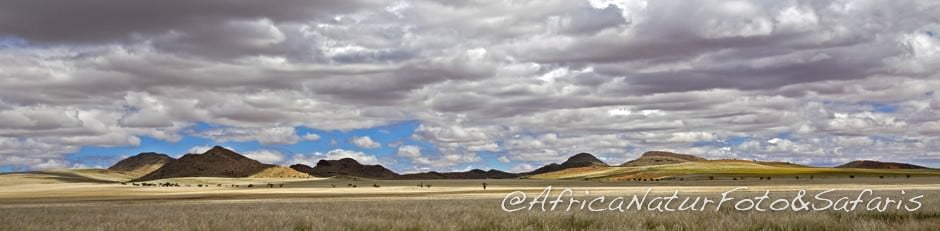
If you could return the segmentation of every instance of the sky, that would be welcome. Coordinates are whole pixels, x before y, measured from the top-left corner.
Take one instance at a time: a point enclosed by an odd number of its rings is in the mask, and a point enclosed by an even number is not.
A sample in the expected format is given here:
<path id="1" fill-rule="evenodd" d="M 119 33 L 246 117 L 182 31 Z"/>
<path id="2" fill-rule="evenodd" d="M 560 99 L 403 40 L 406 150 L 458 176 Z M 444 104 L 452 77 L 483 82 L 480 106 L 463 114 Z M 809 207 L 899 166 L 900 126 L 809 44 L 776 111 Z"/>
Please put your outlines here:
<path id="1" fill-rule="evenodd" d="M 787 1 L 478 0 L 458 1 L 429 0 L 253 1 L 215 0 L 90 0 L 84 1 L 0 0 L 0 172 L 73 167 L 107 167 L 119 159 L 149 150 L 179 156 L 220 144 L 266 163 L 285 165 L 348 157 L 401 172 L 468 170 L 474 168 L 525 171 L 586 151 L 611 164 L 620 164 L 650 150 L 674 151 L 710 158 L 777 160 L 828 167 L 858 159 L 897 161 L 940 167 L 940 7 L 938 1 Z"/>

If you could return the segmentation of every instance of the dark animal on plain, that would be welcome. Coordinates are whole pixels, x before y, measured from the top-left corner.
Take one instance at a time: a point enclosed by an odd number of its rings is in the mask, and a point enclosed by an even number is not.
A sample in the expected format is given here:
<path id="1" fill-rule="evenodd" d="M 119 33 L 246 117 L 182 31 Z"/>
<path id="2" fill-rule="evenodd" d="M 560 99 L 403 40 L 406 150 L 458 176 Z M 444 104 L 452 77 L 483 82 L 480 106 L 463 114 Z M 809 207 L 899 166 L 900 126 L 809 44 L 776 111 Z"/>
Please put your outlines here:
<path id="1" fill-rule="evenodd" d="M 381 187 L 377 184 L 373 184 L 373 187 L 377 188 Z"/>
<path id="2" fill-rule="evenodd" d="M 487 183 L 483 182 L 485 183 L 482 183 L 483 190 L 486 190 L 487 186 Z"/>
<path id="3" fill-rule="evenodd" d="M 247 187 L 251 188 L 252 186 L 253 188 L 253 184 L 248 184 Z"/>

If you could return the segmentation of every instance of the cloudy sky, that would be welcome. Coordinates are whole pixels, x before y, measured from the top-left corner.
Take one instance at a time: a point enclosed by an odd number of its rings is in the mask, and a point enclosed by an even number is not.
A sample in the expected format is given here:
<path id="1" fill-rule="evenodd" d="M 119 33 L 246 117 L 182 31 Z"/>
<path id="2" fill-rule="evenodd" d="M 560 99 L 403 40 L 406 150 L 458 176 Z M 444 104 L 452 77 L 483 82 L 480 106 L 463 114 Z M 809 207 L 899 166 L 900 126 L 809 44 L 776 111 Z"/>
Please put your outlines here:
<path id="1" fill-rule="evenodd" d="M 313 163 L 322 158 L 353 157 L 367 163 L 380 163 L 400 172 L 486 168 L 522 171 L 581 152 L 590 152 L 615 165 L 649 150 L 668 150 L 715 158 L 779 160 L 830 167 L 854 159 L 901 161 L 940 167 L 940 4 L 936 1 L 778 1 L 484 0 L 462 1 L 424 0 L 385 1 L 369 0 L 314 1 L 150 0 L 0 0 L 0 172 L 47 168 L 108 166 L 122 157 L 149 150 L 177 156 L 221 144 L 265 162 L 278 164 Z"/>

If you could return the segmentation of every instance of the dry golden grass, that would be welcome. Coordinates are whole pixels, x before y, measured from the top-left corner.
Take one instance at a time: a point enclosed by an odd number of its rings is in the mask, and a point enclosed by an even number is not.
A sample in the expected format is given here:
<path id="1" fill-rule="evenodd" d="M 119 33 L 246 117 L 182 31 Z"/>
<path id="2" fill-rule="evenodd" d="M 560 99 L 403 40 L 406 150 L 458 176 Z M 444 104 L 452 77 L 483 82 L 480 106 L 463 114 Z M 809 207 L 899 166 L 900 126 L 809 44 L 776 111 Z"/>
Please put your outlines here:
<path id="1" fill-rule="evenodd" d="M 524 212 L 506 213 L 499 208 L 500 198 L 476 199 L 428 199 L 416 198 L 395 200 L 381 199 L 332 200 L 316 199 L 265 200 L 257 201 L 156 201 L 125 203 L 96 202 L 92 203 L 24 205 L 0 206 L 0 230 L 880 230 L 936 230 L 940 225 L 940 210 L 936 205 L 940 203 L 938 191 L 929 191 L 925 208 L 915 212 L 889 212 L 883 213 L 861 212 L 740 212 L 731 210 L 698 212 L 559 212 Z"/>
<path id="2" fill-rule="evenodd" d="M 684 181 L 628 182 L 597 180 L 378 180 L 343 178 L 183 178 L 154 181 L 179 183 L 190 187 L 139 187 L 115 182 L 100 183 L 106 172 L 79 171 L 64 173 L 34 173 L 0 174 L 0 230 L 936 230 L 940 225 L 940 177 L 932 176 L 897 177 L 881 178 L 862 175 L 852 180 L 841 177 L 809 179 L 786 178 L 733 180 L 722 177 L 712 180 L 688 179 Z M 727 210 L 716 212 L 525 212 L 505 213 L 499 207 L 505 193 L 520 190 L 535 194 L 548 185 L 591 191 L 591 195 L 625 195 L 640 194 L 650 187 L 661 193 L 679 190 L 684 193 L 704 194 L 714 196 L 735 186 L 749 186 L 751 190 L 770 190 L 776 193 L 791 194 L 795 190 L 804 189 L 817 191 L 831 189 L 857 190 L 867 188 L 883 191 L 902 189 L 926 193 L 923 209 L 913 212 L 742 212 Z M 283 183 L 284 187 L 267 188 L 266 183 Z M 433 188 L 417 188 L 418 184 L 433 185 Z M 488 188 L 485 192 L 480 185 L 488 182 Z M 196 184 L 209 184 L 209 187 L 195 187 Z M 358 188 L 346 187 L 355 183 Z"/>
<path id="3" fill-rule="evenodd" d="M 314 178 L 308 174 L 300 172 L 290 168 L 286 167 L 279 166 L 277 167 L 268 168 L 260 172 L 255 174 L 249 177 L 256 178 Z"/>

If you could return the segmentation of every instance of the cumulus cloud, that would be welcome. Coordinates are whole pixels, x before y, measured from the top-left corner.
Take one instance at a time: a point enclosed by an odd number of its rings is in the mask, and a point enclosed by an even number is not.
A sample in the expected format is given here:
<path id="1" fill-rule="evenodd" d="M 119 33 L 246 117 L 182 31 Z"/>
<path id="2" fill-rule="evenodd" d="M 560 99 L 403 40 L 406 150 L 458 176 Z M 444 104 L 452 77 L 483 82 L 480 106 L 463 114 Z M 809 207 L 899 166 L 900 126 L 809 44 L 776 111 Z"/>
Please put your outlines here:
<path id="1" fill-rule="evenodd" d="M 193 132 L 194 135 L 200 136 L 212 139 L 217 142 L 225 142 L 236 141 L 240 142 L 249 141 L 257 141 L 262 144 L 294 144 L 301 140 L 301 137 L 297 136 L 295 129 L 292 127 L 272 127 L 268 128 L 228 128 L 212 129 Z"/>
<path id="2" fill-rule="evenodd" d="M 316 141 L 320 139 L 321 137 L 318 135 L 314 133 L 308 133 L 300 137 L 304 140 L 312 141 Z"/>
<path id="3" fill-rule="evenodd" d="M 281 164 L 284 159 L 285 159 L 283 154 L 277 151 L 267 150 L 256 150 L 248 152 L 242 154 L 247 157 L 258 161 L 263 163 L 270 164 Z"/>
<path id="4" fill-rule="evenodd" d="M 423 155 L 420 147 L 413 145 L 403 145 L 398 148 L 397 152 L 397 156 L 404 157 L 410 159 L 414 164 L 426 166 L 433 165 L 434 163 L 433 161 Z"/>
<path id="5" fill-rule="evenodd" d="M 430 144 L 419 156 L 432 168 L 465 166 L 482 161 L 481 155 L 498 155 L 518 168 L 557 161 L 577 152 L 592 152 L 612 162 L 624 161 L 652 149 L 680 151 L 716 158 L 764 158 L 823 164 L 852 159 L 881 159 L 940 165 L 940 105 L 936 89 L 940 89 L 940 26 L 934 18 L 937 2 L 920 0 L 882 1 L 610 1 L 606 0 L 490 1 L 453 2 L 413 0 L 390 3 L 371 0 L 261 3 L 217 1 L 171 1 L 158 4 L 105 0 L 75 3 L 5 1 L 0 8 L 0 166 L 48 166 L 85 147 L 137 146 L 145 136 L 173 143 L 190 134 L 222 142 L 258 142 L 266 146 L 318 140 L 318 134 L 298 135 L 294 128 L 305 127 L 322 131 L 368 129 L 409 120 L 421 123 L 409 139 Z M 362 148 L 376 148 L 382 145 L 365 136 L 348 141 Z M 396 156 L 409 159 L 415 153 L 401 145 Z M 194 130 L 198 124 L 211 124 L 211 129 Z"/>
<path id="6" fill-rule="evenodd" d="M 367 136 L 360 136 L 358 137 L 354 137 L 350 139 L 350 142 L 355 145 L 362 148 L 372 149 L 376 148 L 381 147 L 381 143 L 372 140 L 371 137 Z"/>

